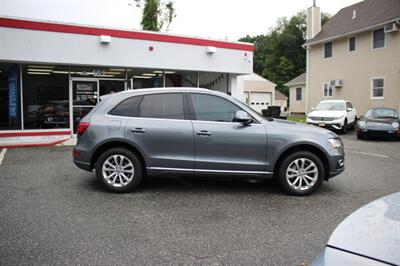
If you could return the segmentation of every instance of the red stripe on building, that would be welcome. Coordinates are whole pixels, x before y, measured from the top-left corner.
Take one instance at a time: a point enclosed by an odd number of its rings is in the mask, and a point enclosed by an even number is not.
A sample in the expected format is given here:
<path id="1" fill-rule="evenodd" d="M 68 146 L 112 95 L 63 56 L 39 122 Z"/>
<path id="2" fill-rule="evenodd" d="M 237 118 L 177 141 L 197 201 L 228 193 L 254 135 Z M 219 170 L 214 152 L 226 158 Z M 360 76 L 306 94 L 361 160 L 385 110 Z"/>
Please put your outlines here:
<path id="1" fill-rule="evenodd" d="M 37 136 L 48 136 L 67 135 L 71 135 L 71 131 L 70 130 L 67 130 L 63 131 L 48 131 L 26 132 L 22 131 L 16 132 L 0 132 L 0 137 L 18 137 Z"/>
<path id="2" fill-rule="evenodd" d="M 229 49 L 248 51 L 254 51 L 254 45 L 252 44 L 234 43 L 221 41 L 202 39 L 188 37 L 168 35 L 155 33 L 143 32 L 138 32 L 122 30 L 118 30 L 92 27 L 61 24 L 56 23 L 22 20 L 6 18 L 0 18 L 0 27 L 7 27 L 14 28 L 35 30 L 66 33 L 92 35 L 106 35 L 119 38 L 123 38 L 143 40 L 174 43 L 204 46 L 212 46 Z"/>
<path id="3" fill-rule="evenodd" d="M 41 147 L 54 146 L 58 144 L 68 140 L 69 139 L 61 139 L 63 140 L 59 140 L 45 143 L 29 143 L 23 144 L 25 143 L 19 144 L 1 145 L 0 144 L 0 148 L 14 148 L 31 147 Z"/>

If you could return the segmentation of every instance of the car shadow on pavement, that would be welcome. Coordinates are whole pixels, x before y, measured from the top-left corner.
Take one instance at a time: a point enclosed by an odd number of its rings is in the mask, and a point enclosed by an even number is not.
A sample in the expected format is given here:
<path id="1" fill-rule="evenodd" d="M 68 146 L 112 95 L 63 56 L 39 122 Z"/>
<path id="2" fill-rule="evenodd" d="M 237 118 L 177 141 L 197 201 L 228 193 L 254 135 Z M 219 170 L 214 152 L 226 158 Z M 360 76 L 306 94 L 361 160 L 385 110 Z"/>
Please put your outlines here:
<path id="1" fill-rule="evenodd" d="M 284 195 L 283 191 L 280 188 L 272 179 L 254 180 L 230 179 L 204 179 L 192 178 L 173 177 L 169 178 L 150 178 L 143 181 L 142 183 L 134 193 L 151 192 L 182 193 L 201 192 L 224 193 L 263 193 Z M 99 192 L 114 193 L 109 191 L 96 180 L 96 178 L 88 180 L 84 187 L 90 190 Z"/>

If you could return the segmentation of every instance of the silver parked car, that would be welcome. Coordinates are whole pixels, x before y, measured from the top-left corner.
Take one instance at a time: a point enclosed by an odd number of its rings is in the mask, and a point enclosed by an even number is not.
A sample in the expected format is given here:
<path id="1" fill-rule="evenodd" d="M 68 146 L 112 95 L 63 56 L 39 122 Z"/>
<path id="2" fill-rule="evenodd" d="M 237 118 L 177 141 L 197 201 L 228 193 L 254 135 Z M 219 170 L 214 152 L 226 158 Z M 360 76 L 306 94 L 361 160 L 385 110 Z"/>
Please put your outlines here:
<path id="1" fill-rule="evenodd" d="M 343 265 L 400 265 L 400 191 L 374 201 L 362 207 L 353 213 L 340 223 L 330 237 L 327 244 L 311 265 L 316 266 Z"/>
<path id="2" fill-rule="evenodd" d="M 286 192 L 293 195 L 308 195 L 315 191 L 324 181 L 344 171 L 344 153 L 342 141 L 336 134 L 327 130 L 282 120 L 266 119 L 244 104 L 228 95 L 210 90 L 193 88 L 163 88 L 161 89 L 144 89 L 121 92 L 107 96 L 85 117 L 81 121 L 77 128 L 78 142 L 73 152 L 73 160 L 78 167 L 91 172 L 95 168 L 98 179 L 109 189 L 116 192 L 124 192 L 136 188 L 145 176 L 201 176 L 262 178 L 275 177 Z"/>

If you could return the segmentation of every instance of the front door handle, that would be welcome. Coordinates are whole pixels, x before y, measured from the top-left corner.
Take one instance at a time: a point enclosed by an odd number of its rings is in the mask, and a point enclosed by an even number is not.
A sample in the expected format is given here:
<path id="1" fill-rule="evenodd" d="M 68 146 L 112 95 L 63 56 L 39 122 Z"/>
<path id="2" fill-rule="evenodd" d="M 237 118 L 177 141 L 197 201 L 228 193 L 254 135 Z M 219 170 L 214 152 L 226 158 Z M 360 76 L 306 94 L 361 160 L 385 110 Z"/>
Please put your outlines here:
<path id="1" fill-rule="evenodd" d="M 199 130 L 196 134 L 200 136 L 211 136 L 211 133 L 209 131 L 205 130 L 201 130 L 200 132 Z"/>
<path id="2" fill-rule="evenodd" d="M 132 127 L 131 132 L 136 133 L 146 133 L 146 130 L 142 128 L 133 128 Z"/>

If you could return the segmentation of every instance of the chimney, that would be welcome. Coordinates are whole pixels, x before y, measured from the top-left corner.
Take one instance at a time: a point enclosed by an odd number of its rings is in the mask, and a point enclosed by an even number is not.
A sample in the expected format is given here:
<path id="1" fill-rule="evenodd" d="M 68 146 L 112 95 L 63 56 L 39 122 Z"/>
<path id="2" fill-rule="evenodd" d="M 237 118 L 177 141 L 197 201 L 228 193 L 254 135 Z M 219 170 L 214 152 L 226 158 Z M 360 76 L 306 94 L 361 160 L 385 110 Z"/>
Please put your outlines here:
<path id="1" fill-rule="evenodd" d="M 316 6 L 315 0 L 313 2 L 313 6 L 308 8 L 307 11 L 307 40 L 314 38 L 321 30 L 321 15 L 320 8 Z"/>

